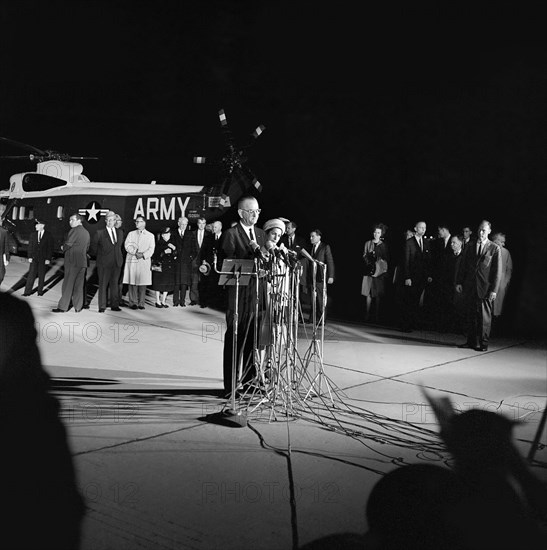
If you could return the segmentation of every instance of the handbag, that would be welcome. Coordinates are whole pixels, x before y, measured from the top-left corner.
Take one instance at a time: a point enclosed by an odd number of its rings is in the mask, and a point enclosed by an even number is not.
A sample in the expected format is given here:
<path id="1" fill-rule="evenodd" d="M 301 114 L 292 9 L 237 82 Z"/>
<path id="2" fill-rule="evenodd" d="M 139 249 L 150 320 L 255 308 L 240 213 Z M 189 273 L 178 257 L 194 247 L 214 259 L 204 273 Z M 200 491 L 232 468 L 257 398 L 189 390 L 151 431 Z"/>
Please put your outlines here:
<path id="1" fill-rule="evenodd" d="M 363 259 L 363 276 L 373 276 L 375 272 L 376 268 L 376 263 L 374 250 L 366 253 Z"/>
<path id="2" fill-rule="evenodd" d="M 162 267 L 161 263 L 155 263 L 151 265 L 151 270 L 154 271 L 158 272 L 162 272 Z"/>
<path id="3" fill-rule="evenodd" d="M 376 260 L 374 274 L 373 272 L 372 277 L 378 277 L 387 272 L 388 267 L 387 262 L 385 259 L 379 258 L 381 259 Z"/>

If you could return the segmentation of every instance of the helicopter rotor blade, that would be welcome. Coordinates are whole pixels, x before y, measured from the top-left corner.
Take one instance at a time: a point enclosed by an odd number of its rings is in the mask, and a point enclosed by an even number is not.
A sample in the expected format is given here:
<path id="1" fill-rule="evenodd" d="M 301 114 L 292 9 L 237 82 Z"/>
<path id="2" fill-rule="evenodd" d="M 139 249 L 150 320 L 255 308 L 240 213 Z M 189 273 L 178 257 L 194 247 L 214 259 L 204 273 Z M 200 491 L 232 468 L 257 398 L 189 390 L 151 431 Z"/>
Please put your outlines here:
<path id="1" fill-rule="evenodd" d="M 66 156 L 70 159 L 68 160 L 99 160 L 99 157 L 83 156 L 74 156 L 68 155 Z"/>
<path id="2" fill-rule="evenodd" d="M 35 155 L 24 155 L 20 156 L 14 155 L 8 155 L 4 156 L 0 156 L 0 160 L 19 160 L 24 159 L 29 160 L 31 161 L 35 159 Z"/>
<path id="3" fill-rule="evenodd" d="M 222 157 L 214 160 L 211 164 L 219 166 L 223 175 L 223 188 L 231 185 L 230 182 L 235 183 L 244 191 L 252 186 L 259 191 L 262 191 L 262 186 L 256 177 L 252 172 L 247 165 L 248 159 L 244 152 L 245 149 L 251 146 L 254 142 L 265 130 L 265 126 L 261 124 L 254 131 L 251 135 L 253 139 L 248 145 L 241 147 L 236 145 L 233 135 L 228 125 L 228 121 L 224 109 L 218 111 L 219 120 L 226 145 L 226 150 Z M 192 161 L 197 164 L 201 164 L 210 163 L 206 159 L 206 157 L 194 156 Z"/>
<path id="4" fill-rule="evenodd" d="M 258 138 L 265 130 L 266 129 L 264 125 L 261 124 L 256 128 L 252 134 L 253 138 L 258 139 Z"/>
<path id="5" fill-rule="evenodd" d="M 9 138 L 1 137 L 0 135 L 0 141 L 2 141 L 8 144 L 28 150 L 38 154 L 39 155 L 46 155 L 46 152 L 35 147 Z"/>
<path id="6" fill-rule="evenodd" d="M 220 109 L 218 112 L 219 118 L 222 127 L 223 126 L 227 126 L 227 124 L 228 124 L 226 115 L 224 109 Z"/>

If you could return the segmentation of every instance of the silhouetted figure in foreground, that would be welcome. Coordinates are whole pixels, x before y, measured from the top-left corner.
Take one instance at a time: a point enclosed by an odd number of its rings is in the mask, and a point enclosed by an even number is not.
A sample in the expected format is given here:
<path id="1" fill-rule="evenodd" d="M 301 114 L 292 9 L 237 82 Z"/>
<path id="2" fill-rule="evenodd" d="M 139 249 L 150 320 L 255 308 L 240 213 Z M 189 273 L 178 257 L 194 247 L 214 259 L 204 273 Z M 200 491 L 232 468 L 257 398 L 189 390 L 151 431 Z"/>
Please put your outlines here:
<path id="1" fill-rule="evenodd" d="M 463 548 L 494 548 L 498 549 L 533 548 L 542 548 L 547 538 L 547 488 L 532 472 L 514 445 L 512 431 L 515 423 L 500 414 L 474 408 L 457 415 L 448 398 L 434 399 L 427 396 L 438 418 L 441 428 L 441 436 L 454 459 L 454 471 L 465 489 L 455 514 L 466 528 L 462 532 Z"/>
<path id="2" fill-rule="evenodd" d="M 2 455 L 1 484 L 5 503 L 1 519 L 0 544 L 4 549 L 76 550 L 79 546 L 80 526 L 84 513 L 84 504 L 78 492 L 72 458 L 68 447 L 65 429 L 59 418 L 59 403 L 49 392 L 49 377 L 42 367 L 36 340 L 37 335 L 30 307 L 21 300 L 0 292 L 0 425 L 2 432 Z"/>
<path id="3" fill-rule="evenodd" d="M 458 531 L 464 527 L 454 520 L 454 511 L 463 494 L 463 487 L 456 475 L 446 468 L 428 464 L 416 464 L 403 466 L 389 472 L 374 486 L 368 499 L 366 513 L 369 527 L 364 548 L 378 550 L 418 549 L 423 550 L 459 550 L 464 548 L 459 539 Z"/>
<path id="4" fill-rule="evenodd" d="M 367 503 L 366 513 L 369 529 L 364 535 L 353 533 L 334 534 L 317 539 L 301 547 L 301 550 L 352 549 L 375 550 L 514 550 L 522 548 L 528 550 L 544 548 L 547 537 L 547 488 L 532 473 L 512 442 L 513 422 L 498 413 L 475 409 L 457 414 L 448 398 L 435 399 L 425 393 L 441 426 L 440 434 L 454 460 L 454 469 L 428 464 L 406 465 L 388 472 L 373 488 Z"/>

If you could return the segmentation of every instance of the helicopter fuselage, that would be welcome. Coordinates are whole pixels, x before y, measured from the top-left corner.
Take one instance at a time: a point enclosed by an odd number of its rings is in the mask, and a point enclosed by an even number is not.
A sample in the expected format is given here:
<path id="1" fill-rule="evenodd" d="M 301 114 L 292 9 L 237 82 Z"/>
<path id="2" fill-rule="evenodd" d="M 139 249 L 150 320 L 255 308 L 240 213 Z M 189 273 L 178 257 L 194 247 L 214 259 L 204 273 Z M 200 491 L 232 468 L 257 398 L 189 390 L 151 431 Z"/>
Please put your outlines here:
<path id="1" fill-rule="evenodd" d="M 140 214 L 147 220 L 147 230 L 158 234 L 165 226 L 176 227 L 179 216 L 185 216 L 192 222 L 203 216 L 208 222 L 220 219 L 245 191 L 240 185 L 232 185 L 224 194 L 220 188 L 206 188 L 202 186 L 169 184 L 141 183 L 92 182 L 82 173 L 83 167 L 79 163 L 56 161 L 38 163 L 36 171 L 12 175 L 8 194 L 4 196 L 5 209 L 2 215 L 2 225 L 10 234 L 10 253 L 15 254 L 25 253 L 31 233 L 35 230 L 35 219 L 42 220 L 55 239 L 55 251 L 59 254 L 69 228 L 68 218 L 75 213 L 82 215 L 84 227 L 93 235 L 97 229 L 104 227 L 104 217 L 108 211 L 114 211 L 122 217 L 124 232 L 134 230 L 133 219 Z"/>

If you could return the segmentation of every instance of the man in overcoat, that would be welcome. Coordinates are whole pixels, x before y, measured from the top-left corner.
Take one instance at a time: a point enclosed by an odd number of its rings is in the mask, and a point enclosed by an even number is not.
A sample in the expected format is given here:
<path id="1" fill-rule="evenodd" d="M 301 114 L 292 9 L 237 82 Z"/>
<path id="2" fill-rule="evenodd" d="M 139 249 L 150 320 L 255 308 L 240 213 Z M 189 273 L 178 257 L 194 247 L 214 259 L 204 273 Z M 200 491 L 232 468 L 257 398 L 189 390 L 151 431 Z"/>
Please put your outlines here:
<path id="1" fill-rule="evenodd" d="M 127 252 L 125 266 L 123 283 L 128 285 L 128 304 L 131 309 L 145 309 L 146 287 L 152 284 L 151 267 L 151 258 L 154 252 L 155 246 L 155 238 L 153 234 L 146 230 L 146 221 L 143 216 L 138 216 L 135 220 L 136 229 L 128 233 L 124 245 Z"/>

